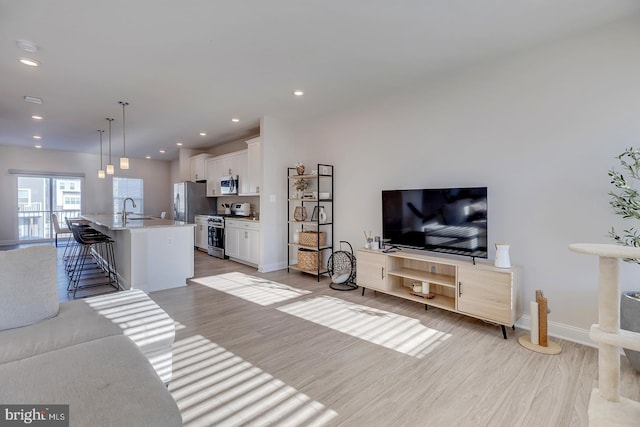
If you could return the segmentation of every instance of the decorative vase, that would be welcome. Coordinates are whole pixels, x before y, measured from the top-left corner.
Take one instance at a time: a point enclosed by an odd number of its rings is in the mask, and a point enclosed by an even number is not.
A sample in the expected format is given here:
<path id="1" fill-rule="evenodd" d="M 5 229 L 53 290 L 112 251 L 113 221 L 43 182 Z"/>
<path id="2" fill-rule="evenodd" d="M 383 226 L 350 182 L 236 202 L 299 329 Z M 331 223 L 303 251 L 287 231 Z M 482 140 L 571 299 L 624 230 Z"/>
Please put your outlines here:
<path id="1" fill-rule="evenodd" d="M 323 206 L 321 206 L 319 210 L 318 217 L 320 223 L 323 224 L 326 222 L 327 216 L 326 212 Z"/>
<path id="2" fill-rule="evenodd" d="M 502 243 L 495 243 L 496 251 L 495 266 L 499 268 L 511 268 L 509 252 L 510 245 Z"/>
<path id="3" fill-rule="evenodd" d="M 305 166 L 302 164 L 298 164 L 296 167 L 296 171 L 298 175 L 303 175 L 305 171 Z"/>
<path id="4" fill-rule="evenodd" d="M 304 221 L 308 218 L 307 217 L 306 207 L 302 206 L 296 206 L 294 210 L 294 220 L 297 221 Z"/>
<path id="5" fill-rule="evenodd" d="M 299 242 L 299 237 L 300 229 L 295 229 L 293 236 L 293 243 L 298 244 Z"/>
<path id="6" fill-rule="evenodd" d="M 640 332 L 640 298 L 635 296 L 640 296 L 640 292 L 623 292 L 620 304 L 620 327 L 622 329 L 634 332 Z M 640 352 L 624 348 L 625 354 L 631 365 L 636 371 L 640 372 Z"/>

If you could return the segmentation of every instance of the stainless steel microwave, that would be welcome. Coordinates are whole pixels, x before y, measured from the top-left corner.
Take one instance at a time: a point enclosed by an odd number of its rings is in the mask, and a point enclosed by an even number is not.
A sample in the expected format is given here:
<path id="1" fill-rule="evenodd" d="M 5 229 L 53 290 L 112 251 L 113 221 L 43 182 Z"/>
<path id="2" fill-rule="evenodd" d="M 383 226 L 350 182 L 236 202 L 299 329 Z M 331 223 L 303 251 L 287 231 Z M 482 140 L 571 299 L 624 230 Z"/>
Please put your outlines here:
<path id="1" fill-rule="evenodd" d="M 238 175 L 232 175 L 230 176 L 225 176 L 220 178 L 220 187 L 222 195 L 238 195 L 238 183 L 239 179 Z"/>

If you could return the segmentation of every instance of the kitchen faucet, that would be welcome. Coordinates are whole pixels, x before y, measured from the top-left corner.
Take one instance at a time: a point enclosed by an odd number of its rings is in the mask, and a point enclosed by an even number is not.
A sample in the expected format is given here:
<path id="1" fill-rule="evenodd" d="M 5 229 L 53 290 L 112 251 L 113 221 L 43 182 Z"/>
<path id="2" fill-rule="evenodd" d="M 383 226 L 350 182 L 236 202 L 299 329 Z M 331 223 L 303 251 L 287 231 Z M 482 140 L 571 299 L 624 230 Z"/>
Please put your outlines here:
<path id="1" fill-rule="evenodd" d="M 126 222 L 126 214 L 127 216 L 126 209 L 126 201 L 129 200 L 132 202 L 132 207 L 135 208 L 136 208 L 136 206 L 135 201 L 130 197 L 126 197 L 123 202 L 122 215 L 122 224 L 124 225 Z"/>

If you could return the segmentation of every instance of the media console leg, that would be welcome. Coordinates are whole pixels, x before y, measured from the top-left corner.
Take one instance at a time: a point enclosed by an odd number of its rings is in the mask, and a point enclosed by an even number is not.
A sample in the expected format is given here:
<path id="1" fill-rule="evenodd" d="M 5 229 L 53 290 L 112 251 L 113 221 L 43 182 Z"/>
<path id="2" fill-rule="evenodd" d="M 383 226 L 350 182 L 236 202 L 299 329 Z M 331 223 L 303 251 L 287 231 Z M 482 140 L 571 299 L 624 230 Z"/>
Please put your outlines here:
<path id="1" fill-rule="evenodd" d="M 425 305 L 425 311 L 429 310 L 428 309 L 428 305 L 426 303 Z"/>
<path id="2" fill-rule="evenodd" d="M 503 325 L 501 325 L 501 329 L 502 331 L 503 337 L 506 341 L 507 338 L 507 335 L 505 326 Z"/>
<path id="3" fill-rule="evenodd" d="M 365 290 L 364 286 L 363 288 L 362 286 L 362 296 L 364 296 Z"/>

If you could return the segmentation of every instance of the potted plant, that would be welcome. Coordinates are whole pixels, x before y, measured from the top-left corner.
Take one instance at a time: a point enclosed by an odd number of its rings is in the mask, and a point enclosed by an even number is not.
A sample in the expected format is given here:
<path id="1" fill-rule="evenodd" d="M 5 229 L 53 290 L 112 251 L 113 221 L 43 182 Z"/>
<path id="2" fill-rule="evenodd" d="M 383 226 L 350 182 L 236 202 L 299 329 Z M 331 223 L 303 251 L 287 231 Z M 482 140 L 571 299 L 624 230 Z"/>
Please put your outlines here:
<path id="1" fill-rule="evenodd" d="M 625 219 L 631 219 L 640 220 L 640 193 L 634 187 L 631 181 L 640 180 L 640 149 L 634 148 L 629 148 L 617 156 L 622 169 L 621 173 L 612 168 L 608 173 L 616 190 L 609 191 L 610 198 L 610 204 L 616 214 L 621 216 Z M 622 293 L 620 308 L 620 324 L 622 329 L 640 333 L 640 290 Z M 640 232 L 633 227 L 628 228 L 619 233 L 612 227 L 608 235 L 618 243 L 627 246 L 640 247 Z M 630 350 L 625 348 L 624 351 L 632 366 L 636 371 L 640 371 L 640 352 Z M 640 259 L 624 259 L 628 262 L 640 263 Z"/>
<path id="2" fill-rule="evenodd" d="M 303 198 L 304 189 L 305 190 L 308 188 L 309 184 L 306 180 L 302 178 L 299 178 L 294 181 L 294 187 L 297 191 L 299 200 Z"/>

